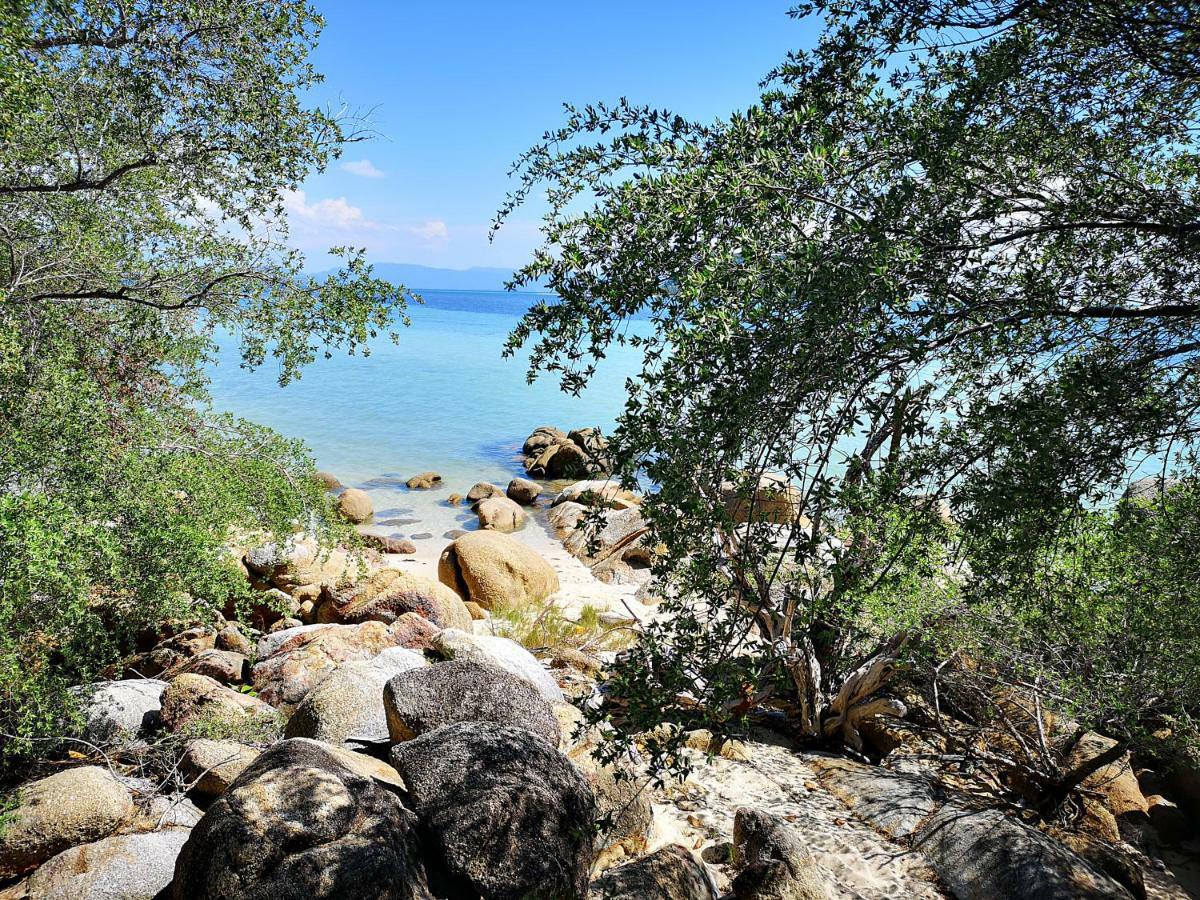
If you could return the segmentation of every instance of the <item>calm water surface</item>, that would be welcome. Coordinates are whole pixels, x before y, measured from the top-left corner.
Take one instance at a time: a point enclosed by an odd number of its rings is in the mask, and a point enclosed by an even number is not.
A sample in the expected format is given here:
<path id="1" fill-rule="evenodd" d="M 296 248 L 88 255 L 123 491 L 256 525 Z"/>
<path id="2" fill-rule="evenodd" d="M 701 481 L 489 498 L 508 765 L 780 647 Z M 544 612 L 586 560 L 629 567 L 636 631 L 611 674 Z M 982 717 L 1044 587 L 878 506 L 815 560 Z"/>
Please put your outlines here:
<path id="1" fill-rule="evenodd" d="M 504 340 L 527 307 L 542 297 L 488 292 L 422 291 L 427 304 L 411 309 L 412 326 L 402 332 L 398 346 L 383 338 L 372 345 L 370 356 L 322 358 L 303 371 L 302 379 L 280 389 L 275 380 L 277 372 L 268 365 L 252 373 L 239 368 L 232 341 L 213 370 L 211 390 L 217 408 L 255 421 L 307 443 L 320 468 L 331 471 L 347 484 L 363 484 L 384 475 L 406 477 L 431 468 L 444 475 L 444 491 L 421 492 L 372 488 L 377 510 L 397 512 L 392 518 L 418 518 L 429 530 L 467 526 L 474 517 L 460 508 L 447 508 L 443 500 L 450 491 L 463 492 L 477 480 L 505 483 L 522 469 L 514 457 L 527 434 L 543 423 L 570 428 L 593 425 L 610 430 L 625 401 L 625 378 L 637 371 L 640 358 L 633 350 L 614 349 L 587 390 L 578 399 L 562 393 L 552 378 L 527 385 L 525 358 L 502 359 Z"/>

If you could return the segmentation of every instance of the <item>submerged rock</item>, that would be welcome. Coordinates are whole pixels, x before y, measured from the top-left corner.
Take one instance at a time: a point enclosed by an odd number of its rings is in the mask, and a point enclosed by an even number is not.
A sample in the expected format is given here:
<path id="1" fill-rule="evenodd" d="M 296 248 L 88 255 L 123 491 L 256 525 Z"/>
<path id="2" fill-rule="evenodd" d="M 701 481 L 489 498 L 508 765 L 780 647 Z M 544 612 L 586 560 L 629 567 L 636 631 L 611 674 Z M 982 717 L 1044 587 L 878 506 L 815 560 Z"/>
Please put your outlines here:
<path id="1" fill-rule="evenodd" d="M 530 896 L 575 900 L 585 896 L 592 857 L 592 829 L 596 804 L 586 781 L 565 757 L 545 741 L 523 728 L 476 722 L 449 725 L 392 748 L 392 761 L 404 780 L 418 816 L 430 878 L 439 894 L 458 897 L 515 898 Z"/>
<path id="2" fill-rule="evenodd" d="M 427 490 L 433 488 L 442 483 L 442 476 L 438 473 L 434 471 L 427 471 L 411 477 L 406 482 L 406 486 L 411 490 Z"/>

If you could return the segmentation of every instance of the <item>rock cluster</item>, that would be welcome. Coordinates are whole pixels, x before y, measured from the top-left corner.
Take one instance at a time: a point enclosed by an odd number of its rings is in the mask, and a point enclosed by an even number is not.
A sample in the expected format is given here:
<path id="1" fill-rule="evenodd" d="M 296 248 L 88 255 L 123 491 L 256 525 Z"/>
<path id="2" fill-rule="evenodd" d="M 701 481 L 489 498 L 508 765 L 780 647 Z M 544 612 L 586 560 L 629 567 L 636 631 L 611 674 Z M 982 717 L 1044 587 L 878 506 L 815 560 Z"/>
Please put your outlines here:
<path id="1" fill-rule="evenodd" d="M 584 428 L 566 432 L 551 426 L 541 426 L 533 431 L 522 445 L 525 470 L 533 477 L 553 480 L 567 478 L 583 478 L 612 471 L 607 452 L 608 442 L 597 428 Z"/>

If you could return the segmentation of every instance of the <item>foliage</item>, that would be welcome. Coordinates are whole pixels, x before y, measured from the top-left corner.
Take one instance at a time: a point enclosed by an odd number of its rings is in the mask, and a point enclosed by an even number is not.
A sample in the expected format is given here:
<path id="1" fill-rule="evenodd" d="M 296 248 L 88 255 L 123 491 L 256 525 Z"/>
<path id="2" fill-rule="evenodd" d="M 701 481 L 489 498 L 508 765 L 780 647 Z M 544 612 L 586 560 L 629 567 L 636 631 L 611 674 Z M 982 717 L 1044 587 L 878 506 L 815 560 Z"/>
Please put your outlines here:
<path id="1" fill-rule="evenodd" d="M 306 107 L 303 95 L 320 79 L 307 60 L 322 21 L 303 0 L 200 2 L 6 0 L 0 33 L 0 329 L 0 726 L 7 754 L 22 753 L 63 719 L 66 687 L 87 679 L 129 647 L 134 633 L 165 618 L 196 620 L 247 590 L 224 546 L 233 529 L 282 533 L 329 530 L 328 505 L 302 447 L 254 425 L 216 414 L 207 405 L 204 373 L 221 334 L 239 341 L 244 365 L 274 362 L 284 383 L 323 348 L 365 352 L 367 340 L 404 322 L 404 291 L 375 279 L 359 253 L 342 247 L 342 270 L 322 280 L 301 276 L 302 257 L 286 248 L 285 203 L 301 180 L 367 132 L 344 113 Z"/>
<path id="2" fill-rule="evenodd" d="M 1197 707 L 1196 673 L 1143 665 L 1173 628 L 1186 640 L 1198 602 L 1188 559 L 1098 512 L 1146 459 L 1170 466 L 1200 438 L 1200 244 L 1197 240 L 1197 31 L 1193 17 L 1115 0 L 1088 3 L 818 0 L 795 11 L 823 17 L 815 48 L 793 54 L 768 77 L 759 105 L 707 125 L 627 101 L 567 109 L 567 121 L 517 161 L 519 184 L 497 222 L 539 190 L 548 199 L 543 245 L 515 281 L 543 279 L 562 300 L 532 309 L 510 338 L 509 351 L 531 344 L 531 377 L 548 372 L 577 392 L 613 343 L 637 346 L 646 360 L 610 448 L 629 483 L 643 472 L 656 487 L 644 510 L 665 549 L 656 573 L 674 595 L 679 617 L 652 630 L 613 675 L 612 694 L 626 698 L 631 729 L 657 709 L 701 711 L 724 727 L 773 696 L 786 695 L 802 734 L 830 738 L 865 685 L 886 683 L 893 651 L 941 650 L 944 621 L 969 629 L 968 643 L 1056 674 L 1057 697 L 1089 723 L 1127 730 L 1135 707 Z M 792 492 L 787 521 L 732 522 L 729 495 L 762 504 L 760 476 L 775 471 Z M 1133 559 L 1155 559 L 1154 585 L 1124 575 L 1094 597 L 1080 585 Z M 924 515 L 949 496 L 958 528 L 942 536 L 939 515 Z M 1075 650 L 1081 627 L 1102 658 L 1090 669 Z M 1027 595 L 1031 559 L 1059 572 Z M 965 616 L 940 615 L 962 579 Z M 1121 626 L 1138 628 L 1122 654 L 1113 642 Z M 635 313 L 650 316 L 651 329 L 627 328 Z M 1073 589 L 1060 585 L 1062 568 L 1076 571 Z M 994 628 L 978 624 L 999 609 Z"/>

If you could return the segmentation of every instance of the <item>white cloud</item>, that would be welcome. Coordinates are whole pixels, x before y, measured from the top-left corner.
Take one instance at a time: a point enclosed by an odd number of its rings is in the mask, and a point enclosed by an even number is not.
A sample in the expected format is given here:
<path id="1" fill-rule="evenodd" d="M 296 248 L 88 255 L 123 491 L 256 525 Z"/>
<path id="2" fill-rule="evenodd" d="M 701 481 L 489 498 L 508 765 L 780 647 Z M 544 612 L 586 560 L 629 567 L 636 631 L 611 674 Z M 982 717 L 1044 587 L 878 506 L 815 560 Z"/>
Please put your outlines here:
<path id="1" fill-rule="evenodd" d="M 442 219 L 432 219 L 420 224 L 406 227 L 407 232 L 429 241 L 443 241 L 449 239 L 448 227 Z"/>
<path id="2" fill-rule="evenodd" d="M 363 160 L 346 161 L 341 164 L 341 168 L 346 171 L 359 176 L 367 178 L 381 178 L 385 177 L 385 173 L 377 168 L 369 159 L 361 159 Z"/>
<path id="3" fill-rule="evenodd" d="M 343 197 L 322 199 L 311 204 L 308 203 L 306 193 L 302 190 L 283 192 L 283 202 L 285 210 L 293 221 L 298 219 L 316 226 L 347 229 L 371 224 L 365 220 L 361 209 L 352 205 Z"/>

